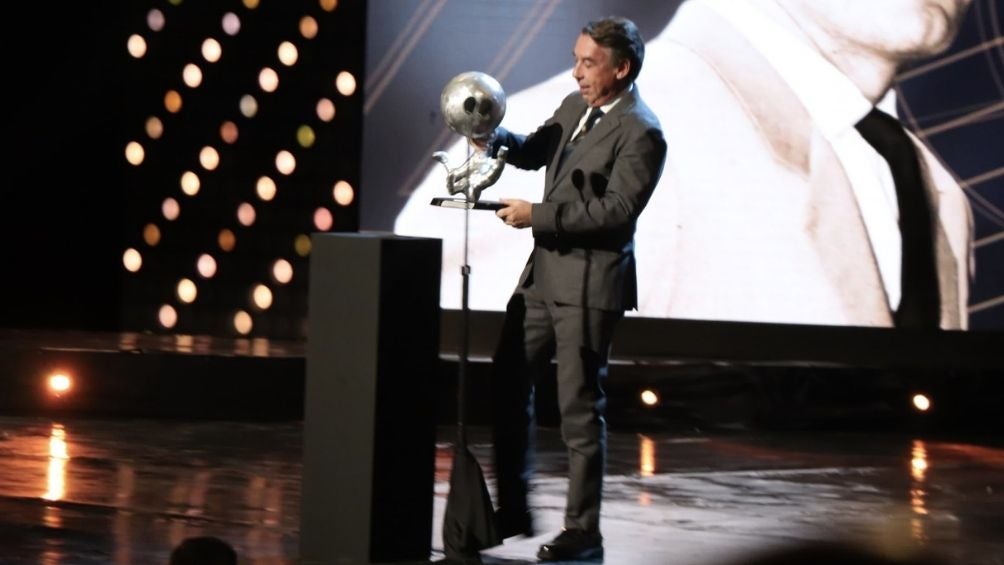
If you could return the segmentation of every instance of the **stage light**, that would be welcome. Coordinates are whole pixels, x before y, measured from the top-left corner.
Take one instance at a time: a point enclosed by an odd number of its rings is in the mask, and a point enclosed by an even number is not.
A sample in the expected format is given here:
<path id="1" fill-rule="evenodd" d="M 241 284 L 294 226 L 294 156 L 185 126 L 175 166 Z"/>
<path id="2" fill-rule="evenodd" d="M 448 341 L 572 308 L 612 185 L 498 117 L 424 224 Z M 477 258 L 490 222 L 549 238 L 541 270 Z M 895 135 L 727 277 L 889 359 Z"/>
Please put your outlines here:
<path id="1" fill-rule="evenodd" d="M 130 272 L 138 272 L 142 266 L 142 256 L 136 249 L 130 248 L 123 253 L 123 264 L 126 270 Z"/>
<path id="2" fill-rule="evenodd" d="M 296 165 L 296 160 L 292 153 L 286 150 L 281 150 L 276 154 L 275 163 L 276 169 L 281 173 L 285 175 L 290 175 L 295 171 Z"/>
<path id="3" fill-rule="evenodd" d="M 272 270 L 273 277 L 279 284 L 287 284 L 292 280 L 293 274 L 293 269 L 291 264 L 285 259 L 279 259 L 274 262 Z"/>
<path id="4" fill-rule="evenodd" d="M 194 302 L 197 297 L 197 288 L 194 282 L 187 278 L 182 278 L 178 283 L 176 289 L 176 293 L 180 301 L 187 304 Z"/>
<path id="5" fill-rule="evenodd" d="M 288 41 L 284 41 L 278 46 L 277 55 L 281 63 L 287 66 L 293 66 L 298 59 L 298 51 L 294 44 Z"/>
<path id="6" fill-rule="evenodd" d="M 145 123 L 145 130 L 148 136 L 152 139 L 159 139 L 163 133 L 163 124 L 161 120 L 155 116 L 151 116 Z"/>
<path id="7" fill-rule="evenodd" d="M 240 309 L 234 314 L 233 323 L 234 328 L 240 335 L 246 335 L 250 333 L 253 328 L 253 320 L 249 313 Z"/>
<path id="8" fill-rule="evenodd" d="M 338 4 L 338 0 L 319 0 L 320 7 L 324 10 L 330 12 L 336 9 Z"/>
<path id="9" fill-rule="evenodd" d="M 215 170 L 219 164 L 219 155 L 215 148 L 207 146 L 200 151 L 199 158 L 200 163 L 206 170 Z"/>
<path id="10" fill-rule="evenodd" d="M 313 39 L 318 34 L 318 22 L 310 15 L 302 17 L 299 23 L 299 30 L 302 36 L 306 39 Z"/>
<path id="11" fill-rule="evenodd" d="M 207 62 L 214 63 L 218 61 L 222 54 L 222 48 L 219 42 L 213 38 L 208 38 L 202 42 L 201 53 Z"/>
<path id="12" fill-rule="evenodd" d="M 229 252 L 233 250 L 235 246 L 236 240 L 235 234 L 229 229 L 223 229 L 219 232 L 218 239 L 218 245 L 222 251 Z"/>
<path id="13" fill-rule="evenodd" d="M 913 406 L 916 410 L 921 412 L 925 412 L 929 411 L 932 405 L 931 399 L 926 395 L 922 393 L 918 393 L 913 396 L 911 400 Z"/>
<path id="14" fill-rule="evenodd" d="M 185 65 L 182 72 L 183 81 L 189 88 L 195 88 L 202 84 L 201 83 L 203 78 L 202 70 L 195 64 L 190 63 Z"/>
<path id="15" fill-rule="evenodd" d="M 177 322 L 177 312 L 171 305 L 165 304 L 161 306 L 158 312 L 158 321 L 161 325 L 163 327 L 167 329 L 173 328 Z"/>
<path id="16" fill-rule="evenodd" d="M 341 180 L 336 182 L 333 189 L 333 197 L 336 203 L 342 206 L 348 206 L 354 200 L 354 190 L 350 184 L 347 181 Z"/>
<path id="17" fill-rule="evenodd" d="M 640 395 L 640 399 L 643 404 L 647 406 L 656 406 L 659 402 L 659 398 L 658 394 L 654 391 L 650 389 L 644 389 Z"/>
<path id="18" fill-rule="evenodd" d="M 331 212 L 326 208 L 320 207 L 315 210 L 313 221 L 316 228 L 320 231 L 327 231 L 331 229 L 333 225 L 333 218 Z"/>
<path id="19" fill-rule="evenodd" d="M 167 197 L 163 202 L 161 207 L 163 216 L 170 221 L 176 220 L 180 214 L 180 206 L 177 200 L 171 197 Z"/>
<path id="20" fill-rule="evenodd" d="M 297 254 L 302 257 L 306 257 L 311 252 L 311 241 L 309 236 L 305 234 L 298 234 L 294 240 L 294 248 Z"/>
<path id="21" fill-rule="evenodd" d="M 304 148 L 308 148 L 312 146 L 316 139 L 316 135 L 313 129 L 308 125 L 302 125 L 298 128 L 296 136 L 298 144 Z"/>
<path id="22" fill-rule="evenodd" d="M 261 176 L 256 183 L 256 192 L 260 199 L 264 201 L 270 201 L 275 197 L 277 190 L 275 182 L 269 176 Z"/>
<path id="23" fill-rule="evenodd" d="M 256 213 L 254 207 L 250 204 L 245 202 L 239 205 L 237 211 L 237 217 L 240 224 L 246 227 L 248 227 L 254 224 L 256 217 Z"/>
<path id="24" fill-rule="evenodd" d="M 254 305 L 261 310 L 266 310 L 272 305 L 273 297 L 272 291 L 265 284 L 258 284 L 253 288 L 252 298 Z"/>
<path id="25" fill-rule="evenodd" d="M 180 185 L 183 193 L 190 196 L 194 196 L 199 192 L 201 184 L 198 175 L 191 171 L 185 171 L 181 177 Z"/>
<path id="26" fill-rule="evenodd" d="M 160 241 L 161 233 L 157 225 L 152 223 L 149 223 L 144 226 L 143 235 L 144 240 L 150 247 L 156 246 Z"/>
<path id="27" fill-rule="evenodd" d="M 252 95 L 245 95 L 241 97 L 239 104 L 240 110 L 243 115 L 248 118 L 254 117 L 256 115 L 258 108 L 257 100 Z"/>
<path id="28" fill-rule="evenodd" d="M 233 36 L 240 32 L 241 25 L 240 18 L 235 14 L 231 12 L 226 12 L 222 18 L 221 23 L 222 28 L 227 35 Z"/>
<path id="29" fill-rule="evenodd" d="M 64 372 L 57 372 L 49 375 L 46 379 L 47 387 L 50 393 L 58 397 L 64 395 L 72 389 L 73 385 L 73 380 L 71 376 Z"/>
<path id="30" fill-rule="evenodd" d="M 356 79 L 352 74 L 346 71 L 342 71 L 337 75 L 335 83 L 338 92 L 345 96 L 350 96 L 356 91 Z"/>
<path id="31" fill-rule="evenodd" d="M 262 90 L 269 93 L 273 92 L 278 88 L 279 78 L 275 70 L 265 66 L 260 72 L 258 82 Z"/>
<path id="32" fill-rule="evenodd" d="M 165 94 L 164 101 L 165 109 L 171 113 L 176 113 L 181 110 L 183 103 L 180 93 L 174 90 L 168 90 Z"/>
<path id="33" fill-rule="evenodd" d="M 329 99 L 323 98 L 318 101 L 316 108 L 316 112 L 319 119 L 325 122 L 329 122 L 333 120 L 336 113 L 336 109 L 334 103 Z"/>
<path id="34" fill-rule="evenodd" d="M 214 258 L 208 254 L 201 254 L 197 261 L 197 270 L 202 278 L 211 278 L 215 275 L 217 268 L 217 264 Z"/>
<path id="35" fill-rule="evenodd" d="M 259 0 L 243 0 L 243 2 L 244 6 L 250 10 L 253 10 L 257 8 L 259 4 Z"/>
<path id="36" fill-rule="evenodd" d="M 132 34 L 127 41 L 127 49 L 131 56 L 135 58 L 141 58 L 146 54 L 147 46 L 144 38 L 137 34 Z"/>
<path id="37" fill-rule="evenodd" d="M 147 25 L 151 30 L 156 32 L 162 30 L 165 24 L 165 16 L 160 10 L 155 8 L 150 10 L 147 15 Z"/>
<path id="38" fill-rule="evenodd" d="M 238 138 L 239 132 L 237 125 L 231 121 L 226 121 L 221 124 L 220 133 L 221 139 L 228 144 L 232 144 L 236 142 Z"/>
<path id="39" fill-rule="evenodd" d="M 126 160 L 131 164 L 135 166 L 141 165 L 145 157 L 145 152 L 142 145 L 136 141 L 132 141 L 127 144 L 125 151 Z"/>

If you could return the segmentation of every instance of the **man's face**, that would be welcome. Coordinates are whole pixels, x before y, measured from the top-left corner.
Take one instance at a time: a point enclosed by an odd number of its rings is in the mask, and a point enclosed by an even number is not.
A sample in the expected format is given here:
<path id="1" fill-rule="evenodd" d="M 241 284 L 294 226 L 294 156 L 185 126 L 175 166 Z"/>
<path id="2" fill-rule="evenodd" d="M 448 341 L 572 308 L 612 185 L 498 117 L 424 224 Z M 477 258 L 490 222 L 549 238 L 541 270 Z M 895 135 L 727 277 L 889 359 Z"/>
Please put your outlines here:
<path id="1" fill-rule="evenodd" d="M 972 0 L 777 0 L 797 20 L 807 18 L 849 49 L 858 49 L 897 61 L 903 61 L 933 55 L 947 48 L 954 38 L 966 10 Z"/>
<path id="2" fill-rule="evenodd" d="M 580 93 L 588 106 L 599 107 L 609 102 L 618 95 L 625 86 L 623 82 L 628 73 L 630 62 L 626 60 L 615 66 L 612 52 L 610 48 L 599 46 L 589 35 L 581 34 L 576 43 L 574 49 L 575 64 L 572 73 L 579 86 Z"/>

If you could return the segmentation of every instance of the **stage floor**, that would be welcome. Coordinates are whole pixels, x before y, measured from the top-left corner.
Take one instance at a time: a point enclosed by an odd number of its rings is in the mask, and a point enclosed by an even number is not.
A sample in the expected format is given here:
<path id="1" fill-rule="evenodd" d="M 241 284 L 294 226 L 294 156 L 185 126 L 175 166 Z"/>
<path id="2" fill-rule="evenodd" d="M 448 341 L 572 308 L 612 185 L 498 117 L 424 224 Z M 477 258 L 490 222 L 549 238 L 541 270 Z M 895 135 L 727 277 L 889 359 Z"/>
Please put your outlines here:
<path id="1" fill-rule="evenodd" d="M 841 432 L 705 432 L 681 429 L 640 434 L 612 429 L 603 516 L 607 564 L 728 564 L 756 550 L 811 540 L 841 538 L 894 550 L 916 549 L 954 564 L 1004 564 L 1004 444 L 986 439 Z M 187 536 L 218 536 L 235 546 L 244 565 L 291 564 L 298 562 L 302 422 L 258 423 L 115 419 L 59 420 L 0 417 L 0 564 L 165 564 L 171 548 Z M 540 466 L 532 502 L 541 534 L 534 538 L 514 538 L 484 553 L 485 563 L 533 563 L 536 548 L 559 530 L 567 482 L 563 479 L 564 453 L 556 429 L 540 430 Z M 454 430 L 439 429 L 431 561 L 443 559 L 440 529 L 445 504 Z M 481 428 L 472 432 L 473 447 L 492 483 L 489 445 Z"/>

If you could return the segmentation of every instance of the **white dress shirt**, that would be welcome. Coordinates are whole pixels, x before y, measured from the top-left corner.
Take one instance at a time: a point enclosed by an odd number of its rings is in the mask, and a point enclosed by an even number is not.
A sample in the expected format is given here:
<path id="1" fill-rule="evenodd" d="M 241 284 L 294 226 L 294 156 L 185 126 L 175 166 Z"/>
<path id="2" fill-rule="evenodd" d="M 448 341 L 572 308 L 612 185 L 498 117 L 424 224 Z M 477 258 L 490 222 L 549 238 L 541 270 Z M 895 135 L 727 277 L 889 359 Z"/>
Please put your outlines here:
<path id="1" fill-rule="evenodd" d="M 803 104 L 826 140 L 830 142 L 848 177 L 867 231 L 891 309 L 897 309 L 901 298 L 901 236 L 898 224 L 898 207 L 894 182 L 889 168 L 882 156 L 856 131 L 855 124 L 871 111 L 872 105 L 852 81 L 809 44 L 747 0 L 696 0 L 710 6 L 733 26 L 766 58 Z M 879 104 L 880 109 L 895 116 L 895 93 L 891 91 Z"/>

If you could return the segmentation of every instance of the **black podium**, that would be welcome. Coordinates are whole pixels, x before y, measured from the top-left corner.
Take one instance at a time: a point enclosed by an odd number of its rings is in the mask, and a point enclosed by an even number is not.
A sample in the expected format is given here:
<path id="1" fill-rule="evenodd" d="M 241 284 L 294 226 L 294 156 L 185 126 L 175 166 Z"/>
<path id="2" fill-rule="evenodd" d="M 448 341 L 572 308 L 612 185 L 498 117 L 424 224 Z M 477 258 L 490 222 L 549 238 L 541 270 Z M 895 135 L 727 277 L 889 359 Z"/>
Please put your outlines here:
<path id="1" fill-rule="evenodd" d="M 305 399 L 300 564 L 368 563 L 429 560 L 431 548 L 436 424 L 432 396 L 438 361 L 441 240 L 405 237 L 384 233 L 323 234 L 313 235 L 310 268 L 306 390 Z"/>

